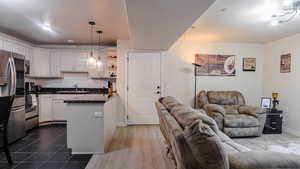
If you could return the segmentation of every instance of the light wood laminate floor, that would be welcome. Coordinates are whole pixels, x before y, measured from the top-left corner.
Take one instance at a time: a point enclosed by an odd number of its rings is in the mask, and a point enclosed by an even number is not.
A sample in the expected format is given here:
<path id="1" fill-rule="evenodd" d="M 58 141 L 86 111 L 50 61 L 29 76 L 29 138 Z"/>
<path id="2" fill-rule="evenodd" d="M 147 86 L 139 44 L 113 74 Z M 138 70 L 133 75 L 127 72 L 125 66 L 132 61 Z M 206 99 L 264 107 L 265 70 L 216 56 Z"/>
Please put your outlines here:
<path id="1" fill-rule="evenodd" d="M 109 152 L 103 155 L 94 155 L 85 169 L 174 169 L 174 167 L 170 161 L 166 156 L 166 147 L 164 143 L 164 139 L 161 133 L 158 125 L 147 125 L 145 126 L 137 126 L 119 127 L 116 132 L 109 149 Z M 266 135 L 257 138 L 253 138 L 233 139 L 238 143 L 246 146 L 254 150 L 265 150 L 268 145 L 281 145 L 285 146 L 289 143 L 300 143 L 300 138 L 298 137 L 287 134 L 281 135 Z"/>

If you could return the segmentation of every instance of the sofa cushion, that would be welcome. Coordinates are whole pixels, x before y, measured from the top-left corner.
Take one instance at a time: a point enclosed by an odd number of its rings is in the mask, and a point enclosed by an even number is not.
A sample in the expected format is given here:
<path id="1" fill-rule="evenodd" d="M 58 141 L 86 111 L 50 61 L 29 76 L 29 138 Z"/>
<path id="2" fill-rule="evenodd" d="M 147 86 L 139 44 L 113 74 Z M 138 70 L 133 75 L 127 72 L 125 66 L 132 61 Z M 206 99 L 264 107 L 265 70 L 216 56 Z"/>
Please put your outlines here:
<path id="1" fill-rule="evenodd" d="M 244 115 L 245 114 L 241 114 L 235 115 L 229 114 L 225 116 L 224 121 L 224 127 L 240 128 L 253 127 L 257 127 L 259 126 L 259 122 L 258 119 L 252 116 Z"/>
<path id="2" fill-rule="evenodd" d="M 226 114 L 239 114 L 238 108 L 239 110 L 240 105 L 224 105 L 221 107 L 223 107 Z"/>
<path id="3" fill-rule="evenodd" d="M 222 144 L 220 140 L 213 130 L 207 125 L 202 122 L 201 120 L 197 120 L 189 126 L 184 130 L 184 136 L 194 156 L 198 163 L 199 168 L 212 169 L 229 169 L 229 164 L 228 157 L 225 151 L 222 146 Z"/>
<path id="4" fill-rule="evenodd" d="M 208 99 L 210 104 L 227 105 L 233 105 L 238 103 L 237 97 L 236 96 L 233 92 L 223 91 L 208 91 L 207 94 Z"/>
<path id="5" fill-rule="evenodd" d="M 236 91 L 208 91 L 207 93 L 207 97 L 210 104 L 228 105 L 246 105 L 245 100 L 243 96 L 240 92 Z"/>
<path id="6" fill-rule="evenodd" d="M 218 126 L 214 120 L 206 114 L 204 110 L 201 109 L 197 110 L 194 109 L 188 106 L 182 105 L 177 105 L 173 107 L 170 112 L 183 129 L 188 126 L 192 124 L 195 121 L 201 119 L 203 122 L 204 123 L 211 127 L 215 132 L 218 132 Z"/>
<path id="7" fill-rule="evenodd" d="M 260 136 L 260 129 L 259 127 L 255 127 L 241 128 L 232 128 L 226 127 L 228 128 L 224 128 L 223 132 L 230 137 L 243 137 L 256 136 Z"/>

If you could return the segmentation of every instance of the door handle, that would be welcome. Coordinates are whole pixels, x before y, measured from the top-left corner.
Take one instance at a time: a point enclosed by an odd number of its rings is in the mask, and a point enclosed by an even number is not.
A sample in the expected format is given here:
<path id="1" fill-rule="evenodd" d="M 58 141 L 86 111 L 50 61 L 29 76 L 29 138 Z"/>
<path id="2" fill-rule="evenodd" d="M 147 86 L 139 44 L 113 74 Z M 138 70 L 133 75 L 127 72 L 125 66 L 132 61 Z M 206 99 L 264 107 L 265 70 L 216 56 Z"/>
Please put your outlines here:
<path id="1" fill-rule="evenodd" d="M 16 91 L 16 71 L 14 62 L 14 58 L 12 57 L 10 57 L 9 60 L 10 73 L 11 83 L 9 87 L 10 87 L 9 92 L 10 92 L 9 95 L 15 95 Z"/>

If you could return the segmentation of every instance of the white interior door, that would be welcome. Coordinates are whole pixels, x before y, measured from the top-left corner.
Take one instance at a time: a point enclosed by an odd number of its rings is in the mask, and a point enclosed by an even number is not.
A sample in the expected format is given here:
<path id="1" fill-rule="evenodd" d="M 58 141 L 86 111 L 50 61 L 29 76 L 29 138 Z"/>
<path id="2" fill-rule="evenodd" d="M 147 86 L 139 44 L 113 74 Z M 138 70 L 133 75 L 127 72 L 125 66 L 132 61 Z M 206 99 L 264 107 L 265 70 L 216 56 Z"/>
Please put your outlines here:
<path id="1" fill-rule="evenodd" d="M 129 53 L 128 68 L 128 93 L 127 91 L 128 97 L 127 107 L 128 115 L 128 124 L 158 124 L 159 122 L 158 116 L 154 105 L 155 101 L 157 101 L 161 95 L 161 53 Z"/>

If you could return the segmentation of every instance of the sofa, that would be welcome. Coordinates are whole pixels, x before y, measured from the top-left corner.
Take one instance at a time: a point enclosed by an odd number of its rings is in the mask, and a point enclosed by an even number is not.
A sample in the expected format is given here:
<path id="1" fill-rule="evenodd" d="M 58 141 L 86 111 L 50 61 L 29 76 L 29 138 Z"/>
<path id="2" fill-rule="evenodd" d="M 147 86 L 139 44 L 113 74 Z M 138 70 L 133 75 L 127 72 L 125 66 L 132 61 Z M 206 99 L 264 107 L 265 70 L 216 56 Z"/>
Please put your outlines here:
<path id="1" fill-rule="evenodd" d="M 165 139 L 168 150 L 169 156 L 174 163 L 177 169 L 296 169 L 300 169 L 300 156 L 266 151 L 259 152 L 253 151 L 235 142 L 221 131 L 214 120 L 206 114 L 204 110 L 198 110 L 182 104 L 172 97 L 165 97 L 159 99 L 155 104 L 159 117 L 160 125 L 160 129 Z"/>
<path id="2" fill-rule="evenodd" d="M 205 91 L 203 90 L 197 94 L 197 109 L 204 109 L 210 117 L 212 117 L 217 123 L 220 129 L 227 135 L 231 137 L 248 137 L 261 136 L 264 126 L 266 118 L 266 114 L 264 110 L 258 107 L 246 105 L 246 102 L 244 97 L 240 92 L 236 91 Z"/>

